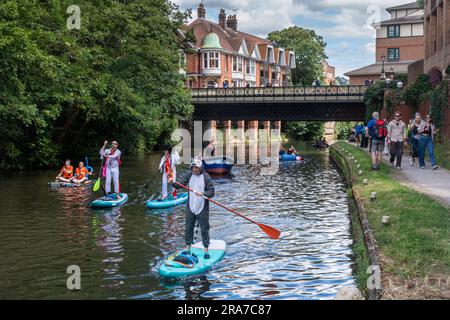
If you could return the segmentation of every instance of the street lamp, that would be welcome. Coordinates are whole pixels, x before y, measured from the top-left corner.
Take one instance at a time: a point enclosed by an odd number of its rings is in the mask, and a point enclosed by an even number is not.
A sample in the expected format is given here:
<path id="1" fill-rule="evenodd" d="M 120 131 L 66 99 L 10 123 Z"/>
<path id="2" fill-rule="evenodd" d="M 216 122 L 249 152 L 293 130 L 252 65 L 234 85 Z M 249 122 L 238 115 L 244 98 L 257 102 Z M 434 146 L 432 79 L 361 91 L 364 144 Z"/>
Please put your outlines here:
<path id="1" fill-rule="evenodd" d="M 381 71 L 380 80 L 384 81 L 386 80 L 385 67 L 385 56 L 383 56 L 381 57 L 382 61 L 382 69 Z"/>

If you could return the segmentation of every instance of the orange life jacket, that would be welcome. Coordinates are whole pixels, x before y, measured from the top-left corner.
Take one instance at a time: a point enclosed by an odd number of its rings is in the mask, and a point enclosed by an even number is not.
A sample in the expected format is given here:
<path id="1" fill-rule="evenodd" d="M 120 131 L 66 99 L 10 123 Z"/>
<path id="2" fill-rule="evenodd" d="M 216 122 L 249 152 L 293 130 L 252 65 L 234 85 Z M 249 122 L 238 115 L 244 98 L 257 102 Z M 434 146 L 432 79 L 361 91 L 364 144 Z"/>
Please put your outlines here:
<path id="1" fill-rule="evenodd" d="M 64 166 L 61 170 L 62 176 L 67 179 L 72 178 L 73 174 L 73 166 Z M 68 171 L 70 172 L 67 172 Z"/>
<path id="2" fill-rule="evenodd" d="M 78 180 L 80 180 L 84 178 L 85 178 L 88 173 L 87 169 L 86 168 L 86 167 L 81 168 L 80 170 L 79 166 L 76 170 L 76 175 Z"/>

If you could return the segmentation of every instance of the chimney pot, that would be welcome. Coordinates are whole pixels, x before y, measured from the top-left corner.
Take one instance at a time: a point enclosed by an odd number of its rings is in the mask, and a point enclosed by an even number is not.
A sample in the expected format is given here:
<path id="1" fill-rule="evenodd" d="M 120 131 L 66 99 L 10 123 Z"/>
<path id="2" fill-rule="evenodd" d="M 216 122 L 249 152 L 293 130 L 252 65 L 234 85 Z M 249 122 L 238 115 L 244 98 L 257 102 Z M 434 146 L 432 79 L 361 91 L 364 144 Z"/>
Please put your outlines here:
<path id="1" fill-rule="evenodd" d="M 206 17 L 206 11 L 204 7 L 203 3 L 200 3 L 198 8 L 197 10 L 198 18 L 201 19 L 205 19 Z"/>

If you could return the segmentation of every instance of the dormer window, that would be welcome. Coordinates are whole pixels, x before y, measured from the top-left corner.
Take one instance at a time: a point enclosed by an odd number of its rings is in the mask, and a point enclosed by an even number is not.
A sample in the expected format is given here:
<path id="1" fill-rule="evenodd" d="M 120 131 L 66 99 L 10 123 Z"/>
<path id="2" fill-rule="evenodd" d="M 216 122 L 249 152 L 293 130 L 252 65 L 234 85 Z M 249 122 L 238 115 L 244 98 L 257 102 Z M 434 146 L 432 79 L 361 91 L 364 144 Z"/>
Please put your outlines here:
<path id="1" fill-rule="evenodd" d="M 246 63 L 246 74 L 249 75 L 255 76 L 256 74 L 256 64 L 255 60 L 247 60 Z"/>

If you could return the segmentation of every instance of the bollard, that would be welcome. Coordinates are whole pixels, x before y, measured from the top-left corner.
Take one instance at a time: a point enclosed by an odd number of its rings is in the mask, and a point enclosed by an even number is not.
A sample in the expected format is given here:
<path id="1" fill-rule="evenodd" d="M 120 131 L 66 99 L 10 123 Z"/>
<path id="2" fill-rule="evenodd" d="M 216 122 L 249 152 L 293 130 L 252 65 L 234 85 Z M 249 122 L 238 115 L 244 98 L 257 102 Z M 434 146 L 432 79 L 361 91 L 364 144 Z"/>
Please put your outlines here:
<path id="1" fill-rule="evenodd" d="M 364 185 L 368 185 L 368 179 L 364 179 L 363 182 Z"/>
<path id="2" fill-rule="evenodd" d="M 386 226 L 390 224 L 390 217 L 388 216 L 383 216 L 382 219 L 382 224 Z"/>
<path id="3" fill-rule="evenodd" d="M 377 198 L 377 193 L 376 192 L 372 192 L 371 195 L 371 201 L 375 201 Z"/>

